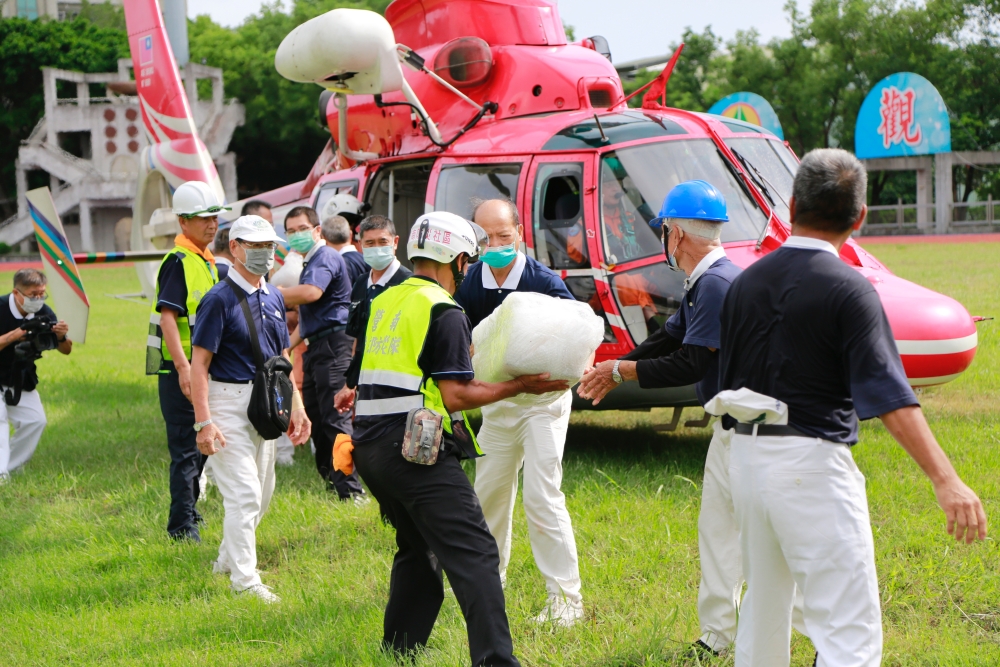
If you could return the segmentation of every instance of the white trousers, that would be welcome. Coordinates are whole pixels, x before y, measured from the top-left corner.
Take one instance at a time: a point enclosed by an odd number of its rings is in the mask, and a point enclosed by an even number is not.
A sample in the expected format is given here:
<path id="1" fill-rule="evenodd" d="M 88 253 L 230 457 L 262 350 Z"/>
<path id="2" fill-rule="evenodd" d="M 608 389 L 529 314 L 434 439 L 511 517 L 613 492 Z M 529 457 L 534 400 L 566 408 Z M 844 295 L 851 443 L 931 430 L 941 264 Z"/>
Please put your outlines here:
<path id="1" fill-rule="evenodd" d="M 535 561 L 546 582 L 548 592 L 575 602 L 582 601 L 578 560 L 572 524 L 561 489 L 563 453 L 573 397 L 567 391 L 550 404 L 542 406 L 523 406 L 506 400 L 482 407 L 483 423 L 477 439 L 486 456 L 476 459 L 475 492 L 479 498 L 488 526 L 498 545 L 501 577 L 505 576 L 510 557 L 513 511 L 518 485 L 518 472 L 523 466 L 524 476 L 523 504 L 528 523 L 529 537 Z"/>
<path id="2" fill-rule="evenodd" d="M 698 609 L 702 641 L 714 651 L 723 651 L 736 641 L 737 623 L 744 580 L 740 538 L 730 483 L 730 446 L 734 431 L 722 429 L 721 421 L 717 420 L 713 425 L 713 434 L 706 460 L 698 525 L 701 578 L 699 589 Z M 807 634 L 802 619 L 801 593 L 796 589 L 792 620 L 792 625 L 803 634 Z"/>
<path id="3" fill-rule="evenodd" d="M 873 541 L 863 476 L 857 468 L 848 446 L 806 437 L 732 435 L 730 476 L 747 582 L 736 643 L 736 667 L 784 667 L 789 665 L 792 598 L 796 585 L 803 594 L 803 617 L 807 633 L 818 651 L 818 667 L 876 667 L 881 664 L 882 630 Z"/>
<path id="4" fill-rule="evenodd" d="M 24 391 L 17 406 L 8 406 L 1 396 L 7 387 L 0 387 L 0 475 L 5 475 L 25 464 L 32 456 L 47 424 L 45 412 L 37 390 Z"/>
<path id="5" fill-rule="evenodd" d="M 230 571 L 233 589 L 239 591 L 262 582 L 256 570 L 257 563 L 255 530 L 268 507 L 275 485 L 274 461 L 275 457 L 275 441 L 264 441 L 249 422 L 247 412 L 252 386 L 222 383 L 209 380 L 209 407 L 213 421 L 226 439 L 226 446 L 208 459 L 214 481 L 222 495 L 225 514 L 218 562 L 221 567 Z"/>

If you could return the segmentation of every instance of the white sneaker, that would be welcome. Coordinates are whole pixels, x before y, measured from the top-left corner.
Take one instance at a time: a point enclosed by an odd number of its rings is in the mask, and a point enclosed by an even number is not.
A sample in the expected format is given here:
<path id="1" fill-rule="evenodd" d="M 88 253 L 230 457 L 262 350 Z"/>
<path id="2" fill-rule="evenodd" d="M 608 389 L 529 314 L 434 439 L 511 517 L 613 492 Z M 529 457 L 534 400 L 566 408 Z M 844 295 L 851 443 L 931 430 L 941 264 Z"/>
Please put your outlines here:
<path id="1" fill-rule="evenodd" d="M 294 458 L 291 456 L 277 456 L 275 460 L 275 464 L 281 466 L 289 467 L 290 466 L 294 466 Z"/>
<path id="2" fill-rule="evenodd" d="M 0 473 L 0 485 L 4 485 L 9 483 L 10 481 L 10 477 L 9 473 L 3 472 L 5 473 Z"/>
<path id="3" fill-rule="evenodd" d="M 585 616 L 582 601 L 569 600 L 563 596 L 550 595 L 546 606 L 540 614 L 532 619 L 538 623 L 553 623 L 561 627 L 570 627 Z"/>
<path id="4" fill-rule="evenodd" d="M 239 595 L 247 595 L 255 597 L 259 599 L 263 602 L 269 604 L 280 602 L 280 598 L 271 591 L 270 587 L 260 583 L 249 587 L 240 591 L 235 591 Z"/>
<path id="5" fill-rule="evenodd" d="M 506 570 L 505 570 L 499 574 L 500 578 L 501 584 L 502 589 L 505 590 L 506 589 L 507 581 L 507 577 Z"/>
<path id="6" fill-rule="evenodd" d="M 354 494 L 352 498 L 353 505 L 356 507 L 364 507 L 370 504 L 371 501 L 369 496 L 366 494 Z"/>

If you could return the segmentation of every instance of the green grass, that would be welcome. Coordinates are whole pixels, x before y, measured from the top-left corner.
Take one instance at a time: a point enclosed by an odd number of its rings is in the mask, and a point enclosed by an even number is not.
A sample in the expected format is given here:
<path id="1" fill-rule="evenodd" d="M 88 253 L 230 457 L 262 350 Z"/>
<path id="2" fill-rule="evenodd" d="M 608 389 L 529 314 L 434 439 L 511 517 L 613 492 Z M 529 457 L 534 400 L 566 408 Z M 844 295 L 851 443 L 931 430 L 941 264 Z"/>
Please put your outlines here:
<path id="1" fill-rule="evenodd" d="M 357 509 L 333 502 L 322 489 L 307 451 L 298 450 L 293 468 L 279 468 L 276 494 L 258 532 L 258 553 L 265 580 L 284 600 L 271 608 L 229 594 L 228 579 L 209 572 L 220 538 L 222 501 L 214 488 L 200 506 L 207 520 L 203 546 L 173 544 L 165 536 L 168 458 L 154 380 L 142 375 L 148 306 L 106 296 L 139 290 L 132 269 L 95 268 L 82 271 L 92 304 L 90 340 L 67 358 L 50 354 L 41 362 L 42 392 L 50 423 L 34 460 L 0 491 L 0 665 L 392 665 L 377 649 L 394 545 L 392 531 L 381 525 L 375 505 Z M 681 649 L 698 635 L 696 605 L 698 574 L 696 527 L 703 461 L 710 434 L 706 428 L 657 435 L 651 425 L 668 420 L 666 410 L 649 413 L 578 413 L 573 416 L 565 459 L 565 489 L 576 528 L 588 617 L 579 627 L 559 632 L 530 623 L 545 599 L 544 584 L 533 563 L 523 513 L 517 510 L 507 600 L 517 654 L 525 665 L 582 665 L 606 667 L 682 664 Z M 1000 562 L 995 541 L 960 547 L 948 539 L 929 484 L 878 423 L 866 423 L 856 457 L 868 480 L 886 633 L 885 665 L 1000 665 Z M 991 516 L 998 514 L 997 450 L 1000 446 L 1000 347 L 996 321 L 979 324 L 980 346 L 974 366 L 955 382 L 921 395 L 933 427 L 966 481 L 980 493 Z M 1000 246 L 995 245 L 875 246 L 875 254 L 900 275 L 956 297 L 974 314 L 1000 315 Z M 464 625 L 454 598 L 449 596 L 419 667 L 462 665 L 468 660 Z M 812 649 L 805 637 L 793 639 L 793 665 L 811 665 Z M 731 666 L 731 658 L 707 663 Z"/>

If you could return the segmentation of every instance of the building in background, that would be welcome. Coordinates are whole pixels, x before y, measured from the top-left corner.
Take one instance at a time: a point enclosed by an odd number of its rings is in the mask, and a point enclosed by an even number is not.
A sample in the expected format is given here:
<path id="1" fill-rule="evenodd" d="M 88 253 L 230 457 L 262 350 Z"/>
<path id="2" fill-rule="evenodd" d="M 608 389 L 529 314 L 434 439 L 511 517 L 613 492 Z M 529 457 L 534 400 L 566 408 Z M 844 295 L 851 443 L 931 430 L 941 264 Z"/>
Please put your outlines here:
<path id="1" fill-rule="evenodd" d="M 143 132 L 131 60 L 122 59 L 117 72 L 90 74 L 42 67 L 46 113 L 19 150 L 16 172 L 18 214 L 0 224 L 0 241 L 11 246 L 21 242 L 30 243 L 33 230 L 25 199 L 29 171 L 47 172 L 57 211 L 63 221 L 71 247 L 85 252 L 128 250 L 139 153 L 148 144 Z M 237 199 L 235 155 L 227 150 L 234 131 L 245 121 L 244 106 L 234 101 L 225 102 L 221 69 L 188 62 L 181 72 L 197 129 L 215 163 L 229 202 Z M 211 81 L 211 98 L 198 99 L 198 80 Z"/>

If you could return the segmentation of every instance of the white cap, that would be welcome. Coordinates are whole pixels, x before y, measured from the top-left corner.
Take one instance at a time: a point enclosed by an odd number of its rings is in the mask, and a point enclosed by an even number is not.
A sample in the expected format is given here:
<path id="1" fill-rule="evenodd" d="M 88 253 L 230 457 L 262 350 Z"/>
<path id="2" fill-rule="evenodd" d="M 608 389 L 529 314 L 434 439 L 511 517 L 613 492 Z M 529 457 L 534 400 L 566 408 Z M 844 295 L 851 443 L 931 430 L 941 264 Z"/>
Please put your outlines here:
<path id="1" fill-rule="evenodd" d="M 234 240 L 241 240 L 249 243 L 268 242 L 282 243 L 282 239 L 276 234 L 273 226 L 260 216 L 254 215 L 244 215 L 235 220 L 230 228 L 229 239 Z"/>

